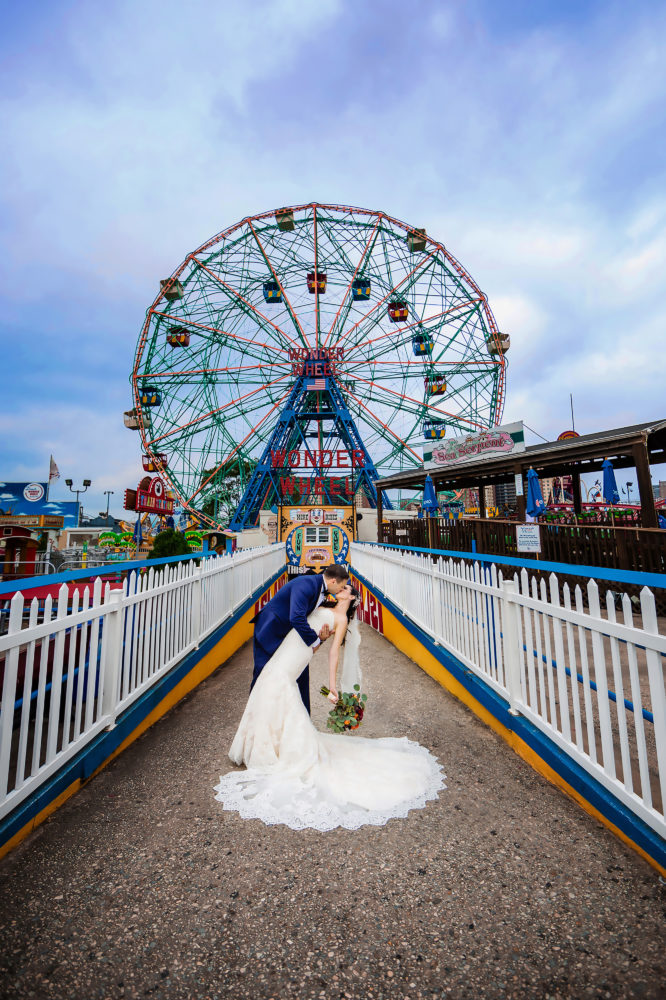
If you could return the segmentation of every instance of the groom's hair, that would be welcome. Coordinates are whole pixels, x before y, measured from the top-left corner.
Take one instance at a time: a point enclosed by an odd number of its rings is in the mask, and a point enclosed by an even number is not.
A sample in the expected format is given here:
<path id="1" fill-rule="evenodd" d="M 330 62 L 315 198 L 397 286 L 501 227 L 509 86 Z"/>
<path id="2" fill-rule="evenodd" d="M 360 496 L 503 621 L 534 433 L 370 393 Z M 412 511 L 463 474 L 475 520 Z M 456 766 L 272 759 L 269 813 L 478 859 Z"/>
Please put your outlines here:
<path id="1" fill-rule="evenodd" d="M 326 568 L 323 573 L 324 577 L 341 581 L 346 580 L 349 576 L 348 570 L 339 564 L 333 564 Z"/>

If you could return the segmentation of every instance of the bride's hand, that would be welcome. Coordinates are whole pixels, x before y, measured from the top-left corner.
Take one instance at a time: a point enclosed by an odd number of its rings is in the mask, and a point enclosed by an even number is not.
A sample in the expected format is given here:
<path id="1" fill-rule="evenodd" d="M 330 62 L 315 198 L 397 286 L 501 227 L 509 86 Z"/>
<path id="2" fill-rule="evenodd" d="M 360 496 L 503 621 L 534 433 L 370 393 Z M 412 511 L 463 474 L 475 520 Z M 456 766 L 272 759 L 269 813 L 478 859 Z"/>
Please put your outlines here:
<path id="1" fill-rule="evenodd" d="M 338 700 L 338 692 L 334 689 L 330 689 L 327 698 L 334 704 L 336 704 Z"/>

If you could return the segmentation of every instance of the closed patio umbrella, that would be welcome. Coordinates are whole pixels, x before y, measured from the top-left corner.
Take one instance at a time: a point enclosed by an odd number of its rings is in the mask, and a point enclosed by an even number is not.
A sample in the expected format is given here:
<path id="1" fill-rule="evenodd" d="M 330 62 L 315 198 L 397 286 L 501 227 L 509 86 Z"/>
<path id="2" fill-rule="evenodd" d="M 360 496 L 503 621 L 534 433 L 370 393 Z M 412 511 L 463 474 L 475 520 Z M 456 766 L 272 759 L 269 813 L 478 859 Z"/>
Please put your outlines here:
<path id="1" fill-rule="evenodd" d="M 605 501 L 613 506 L 618 503 L 620 499 L 613 467 L 611 461 L 607 459 L 602 463 L 603 475 L 603 493 Z"/>
<path id="2" fill-rule="evenodd" d="M 143 536 L 141 522 L 141 516 L 140 513 L 135 524 L 133 534 L 133 538 L 136 544 L 137 551 L 141 545 L 143 540 Z"/>
<path id="3" fill-rule="evenodd" d="M 546 512 L 546 505 L 543 499 L 538 476 L 534 469 L 529 469 L 527 475 L 528 481 L 528 485 L 526 507 L 526 513 L 533 517 L 536 517 Z"/>
<path id="4" fill-rule="evenodd" d="M 423 495 L 423 502 L 422 507 L 425 514 L 434 514 L 438 512 L 439 506 L 433 481 L 431 476 L 427 474 L 425 481 Z"/>

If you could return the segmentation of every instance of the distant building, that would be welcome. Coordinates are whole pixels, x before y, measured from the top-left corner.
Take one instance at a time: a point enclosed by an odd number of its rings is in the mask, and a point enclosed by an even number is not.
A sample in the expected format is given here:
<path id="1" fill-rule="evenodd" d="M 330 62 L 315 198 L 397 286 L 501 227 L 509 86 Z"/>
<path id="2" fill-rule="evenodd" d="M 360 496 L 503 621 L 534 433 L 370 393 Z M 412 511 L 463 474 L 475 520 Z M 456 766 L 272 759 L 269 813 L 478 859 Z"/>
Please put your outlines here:
<path id="1" fill-rule="evenodd" d="M 516 491 L 514 482 L 495 485 L 495 501 L 501 516 L 502 508 L 507 507 L 513 509 L 516 505 Z"/>

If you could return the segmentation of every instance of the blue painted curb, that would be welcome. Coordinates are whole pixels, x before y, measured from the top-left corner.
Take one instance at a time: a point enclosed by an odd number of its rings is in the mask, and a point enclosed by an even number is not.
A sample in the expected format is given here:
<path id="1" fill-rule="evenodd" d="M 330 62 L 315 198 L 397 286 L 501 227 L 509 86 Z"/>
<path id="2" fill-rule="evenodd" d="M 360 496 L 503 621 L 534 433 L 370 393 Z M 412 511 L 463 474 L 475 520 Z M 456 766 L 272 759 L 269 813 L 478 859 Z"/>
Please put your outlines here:
<path id="1" fill-rule="evenodd" d="M 189 653 L 152 687 L 141 696 L 116 720 L 115 728 L 101 733 L 32 794 L 0 822 L 0 847 L 7 842 L 74 782 L 78 779 L 85 781 L 101 766 L 154 709 L 247 612 L 264 592 L 284 574 L 285 568 L 281 567 L 279 571 L 266 581 L 223 623 L 194 650 Z"/>
<path id="2" fill-rule="evenodd" d="M 480 678 L 451 654 L 438 645 L 418 626 L 409 620 L 399 608 L 353 568 L 352 573 L 464 688 L 507 729 L 513 732 L 590 804 L 663 867 L 666 867 L 666 841 L 618 800 L 601 784 L 557 746 L 539 729 L 524 717 L 509 715 L 509 704 Z"/>

